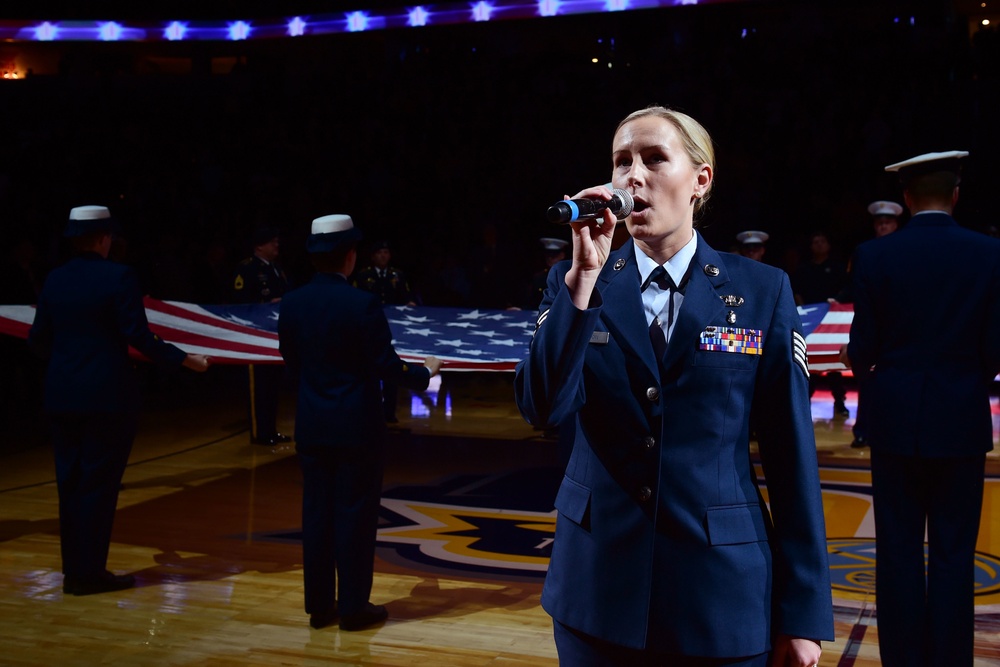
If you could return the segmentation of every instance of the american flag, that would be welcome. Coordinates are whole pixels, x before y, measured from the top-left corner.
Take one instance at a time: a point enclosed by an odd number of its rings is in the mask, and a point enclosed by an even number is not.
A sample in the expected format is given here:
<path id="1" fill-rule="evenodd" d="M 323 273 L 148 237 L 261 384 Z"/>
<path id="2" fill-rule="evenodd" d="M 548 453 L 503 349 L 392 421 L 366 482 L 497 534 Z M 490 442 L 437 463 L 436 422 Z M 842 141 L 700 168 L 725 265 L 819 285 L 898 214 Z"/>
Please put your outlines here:
<path id="1" fill-rule="evenodd" d="M 429 307 L 388 306 L 385 311 L 393 336 L 394 347 L 401 358 L 410 361 L 420 361 L 430 354 L 442 359 L 447 371 L 512 371 L 519 360 L 526 357 L 537 314 L 532 311 Z M 151 331 L 189 353 L 209 355 L 214 363 L 238 364 L 259 363 L 282 363 L 278 348 L 277 323 L 279 306 L 270 304 L 202 305 L 148 298 L 144 300 Z M 844 369 L 838 359 L 840 345 L 847 343 L 853 309 L 846 304 L 816 304 L 800 307 L 807 342 L 810 370 L 821 371 Z M 34 306 L 0 306 L 0 333 L 26 339 L 34 314 Z"/>
<path id="2" fill-rule="evenodd" d="M 803 324 L 803 330 L 806 335 L 808 365 L 811 372 L 822 372 L 846 369 L 839 359 L 840 347 L 848 343 L 851 325 L 854 313 L 852 304 L 844 304 L 837 301 L 803 306 L 798 307 L 799 314 Z"/>

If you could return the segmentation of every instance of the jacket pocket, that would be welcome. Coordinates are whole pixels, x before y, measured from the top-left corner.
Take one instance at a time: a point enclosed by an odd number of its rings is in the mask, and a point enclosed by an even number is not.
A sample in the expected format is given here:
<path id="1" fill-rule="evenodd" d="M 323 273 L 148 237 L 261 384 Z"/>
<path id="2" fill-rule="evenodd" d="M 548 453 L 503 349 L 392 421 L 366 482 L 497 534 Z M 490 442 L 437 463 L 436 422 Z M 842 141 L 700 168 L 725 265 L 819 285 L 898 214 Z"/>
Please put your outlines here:
<path id="1" fill-rule="evenodd" d="M 565 476 L 556 496 L 554 505 L 558 512 L 570 520 L 582 527 L 589 529 L 589 513 L 591 492 L 589 488 Z"/>
<path id="2" fill-rule="evenodd" d="M 692 365 L 700 367 L 719 368 L 735 370 L 754 370 L 760 357 L 756 354 L 720 351 L 708 351 L 700 350 L 695 353 Z"/>
<path id="3" fill-rule="evenodd" d="M 706 511 L 706 530 L 710 546 L 743 544 L 767 540 L 767 532 L 763 516 L 758 505 L 739 505 L 735 506 L 709 507 Z"/>

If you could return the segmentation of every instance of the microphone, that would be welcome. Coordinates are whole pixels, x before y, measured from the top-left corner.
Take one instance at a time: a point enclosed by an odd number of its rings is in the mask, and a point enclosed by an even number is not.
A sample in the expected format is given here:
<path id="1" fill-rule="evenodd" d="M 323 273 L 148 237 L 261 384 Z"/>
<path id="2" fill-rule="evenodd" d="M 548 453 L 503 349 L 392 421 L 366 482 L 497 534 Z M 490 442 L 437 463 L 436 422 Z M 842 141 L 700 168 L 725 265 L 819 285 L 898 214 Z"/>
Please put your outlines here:
<path id="1" fill-rule="evenodd" d="M 634 200 L 630 193 L 621 189 L 614 189 L 612 198 L 608 201 L 597 199 L 573 199 L 561 201 L 549 207 L 547 211 L 547 217 L 550 222 L 562 224 L 601 217 L 602 212 L 606 209 L 610 209 L 616 216 L 618 220 L 622 220 L 632 213 L 634 205 Z"/>

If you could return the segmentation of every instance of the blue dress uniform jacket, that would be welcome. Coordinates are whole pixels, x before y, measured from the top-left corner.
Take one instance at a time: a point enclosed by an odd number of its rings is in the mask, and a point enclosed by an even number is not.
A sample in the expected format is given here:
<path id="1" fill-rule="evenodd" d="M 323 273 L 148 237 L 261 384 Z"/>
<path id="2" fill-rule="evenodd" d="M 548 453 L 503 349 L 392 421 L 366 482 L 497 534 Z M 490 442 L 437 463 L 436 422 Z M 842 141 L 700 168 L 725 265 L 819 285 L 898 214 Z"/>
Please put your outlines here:
<path id="1" fill-rule="evenodd" d="M 44 356 L 49 358 L 45 384 L 44 409 L 50 414 L 87 414 L 133 412 L 137 410 L 139 394 L 136 375 L 127 351 L 130 345 L 151 360 L 164 365 L 181 365 L 186 355 L 182 350 L 161 340 L 149 330 L 138 281 L 133 270 L 124 265 L 105 260 L 95 253 L 86 253 L 74 258 L 50 273 L 43 288 L 29 335 L 29 342 Z"/>
<path id="2" fill-rule="evenodd" d="M 430 373 L 424 366 L 409 364 L 401 360 L 392 348 L 390 331 L 379 297 L 351 286 L 342 275 L 319 273 L 309 283 L 286 294 L 281 303 L 278 327 L 280 351 L 288 366 L 300 375 L 294 440 L 300 445 L 340 447 L 361 445 L 384 436 L 387 429 L 382 410 L 380 380 L 388 379 L 417 390 L 426 389 Z"/>
<path id="3" fill-rule="evenodd" d="M 914 216 L 904 228 L 890 235 L 861 244 L 855 254 L 854 275 L 855 312 L 848 350 L 854 371 L 870 385 L 869 437 L 882 449 L 895 454 L 933 458 L 978 455 L 993 448 L 993 430 L 989 399 L 990 384 L 1000 368 L 1000 241 L 961 227 L 947 213 L 924 213 Z M 965 267 L 975 267 L 976 275 L 990 276 L 986 279 L 970 279 Z M 913 289 L 914 276 L 924 276 L 917 289 Z"/>
<path id="4" fill-rule="evenodd" d="M 632 240 L 610 254 L 587 310 L 576 310 L 563 283 L 569 261 L 552 269 L 528 358 L 518 365 L 515 382 L 518 406 L 530 424 L 548 426 L 573 419 L 576 441 L 556 500 L 556 537 L 541 604 L 557 621 L 595 637 L 624 646 L 694 656 L 749 656 L 766 652 L 777 632 L 819 640 L 833 638 L 832 607 L 824 524 L 805 367 L 793 358 L 793 337 L 801 328 L 787 276 L 778 270 L 735 255 L 717 253 L 699 236 L 691 277 L 662 363 L 655 359 L 646 324 Z M 700 349 L 701 336 L 712 327 L 759 330 L 764 345 L 761 355 Z M 749 455 L 749 416 L 754 409 L 770 511 L 759 493 Z"/>

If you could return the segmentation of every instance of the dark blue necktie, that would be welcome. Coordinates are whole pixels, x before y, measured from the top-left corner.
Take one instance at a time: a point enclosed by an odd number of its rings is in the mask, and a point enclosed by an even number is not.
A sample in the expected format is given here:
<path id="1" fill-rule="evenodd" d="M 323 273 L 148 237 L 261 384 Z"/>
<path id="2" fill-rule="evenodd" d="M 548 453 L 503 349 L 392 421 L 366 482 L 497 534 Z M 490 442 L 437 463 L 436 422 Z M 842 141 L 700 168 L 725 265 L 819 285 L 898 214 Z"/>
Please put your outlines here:
<path id="1" fill-rule="evenodd" d="M 674 297 L 677 289 L 672 279 L 662 266 L 657 266 L 643 284 L 641 290 L 644 291 L 649 284 L 655 282 L 661 290 L 669 290 L 668 313 L 668 328 L 672 326 Z M 667 346 L 667 341 L 658 316 L 654 316 L 649 328 L 649 336 L 657 359 L 663 359 Z"/>

